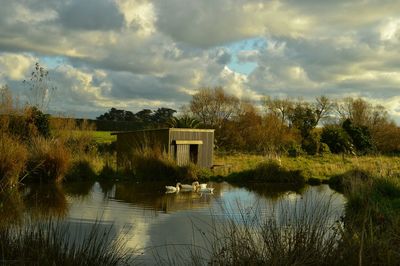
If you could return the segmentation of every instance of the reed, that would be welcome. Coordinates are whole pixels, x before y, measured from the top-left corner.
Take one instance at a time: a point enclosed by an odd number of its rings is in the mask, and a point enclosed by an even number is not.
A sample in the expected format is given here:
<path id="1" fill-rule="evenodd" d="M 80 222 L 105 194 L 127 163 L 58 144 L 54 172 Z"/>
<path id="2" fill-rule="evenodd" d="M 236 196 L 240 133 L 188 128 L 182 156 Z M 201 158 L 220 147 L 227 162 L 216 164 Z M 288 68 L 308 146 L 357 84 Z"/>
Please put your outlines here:
<path id="1" fill-rule="evenodd" d="M 68 226 L 63 224 L 61 220 L 52 220 L 40 223 L 34 222 L 25 222 L 23 227 L 19 226 L 14 226 L 0 227 L 0 264 L 5 265 L 130 265 L 132 257 L 127 252 L 125 248 L 125 243 L 121 237 L 114 238 L 111 234 L 111 227 L 104 229 L 101 228 L 99 223 L 94 224 L 89 232 L 85 234 L 80 233 L 81 239 L 76 236 L 72 237 Z"/>
<path id="2" fill-rule="evenodd" d="M 25 165 L 28 157 L 28 153 L 27 148 L 14 137 L 11 136 L 4 132 L 0 132 L 0 192 L 5 189 L 11 187 L 18 185 L 19 180 L 25 169 Z"/>
<path id="3" fill-rule="evenodd" d="M 132 171 L 135 178 L 144 179 L 148 181 L 166 180 L 171 181 L 181 180 L 182 181 L 190 181 L 197 180 L 201 176 L 205 176 L 205 172 L 200 170 L 197 166 L 193 164 L 189 164 L 182 166 L 178 166 L 174 160 L 166 153 L 156 147 L 154 148 L 145 148 L 134 151 L 131 158 L 130 162 L 130 166 Z"/>
<path id="4" fill-rule="evenodd" d="M 54 139 L 47 139 L 40 137 L 38 137 L 33 139 L 30 145 L 30 152 L 28 162 L 29 179 L 32 180 L 44 182 L 61 182 L 69 169 L 70 165 L 70 153 L 62 143 Z"/>

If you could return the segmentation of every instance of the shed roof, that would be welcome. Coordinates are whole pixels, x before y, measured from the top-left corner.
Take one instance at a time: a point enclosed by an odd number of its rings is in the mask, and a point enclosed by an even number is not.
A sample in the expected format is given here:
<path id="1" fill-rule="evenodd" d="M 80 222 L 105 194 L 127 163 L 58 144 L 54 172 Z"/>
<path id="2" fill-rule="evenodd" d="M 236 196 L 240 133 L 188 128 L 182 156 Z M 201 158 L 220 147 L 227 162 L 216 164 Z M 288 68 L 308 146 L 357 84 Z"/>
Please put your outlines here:
<path id="1" fill-rule="evenodd" d="M 162 128 L 158 129 L 148 129 L 132 131 L 126 131 L 116 132 L 112 132 L 111 135 L 126 134 L 139 132 L 156 131 L 166 131 L 166 130 L 170 131 L 189 132 L 214 132 L 214 129 L 202 129 L 184 128 Z"/>

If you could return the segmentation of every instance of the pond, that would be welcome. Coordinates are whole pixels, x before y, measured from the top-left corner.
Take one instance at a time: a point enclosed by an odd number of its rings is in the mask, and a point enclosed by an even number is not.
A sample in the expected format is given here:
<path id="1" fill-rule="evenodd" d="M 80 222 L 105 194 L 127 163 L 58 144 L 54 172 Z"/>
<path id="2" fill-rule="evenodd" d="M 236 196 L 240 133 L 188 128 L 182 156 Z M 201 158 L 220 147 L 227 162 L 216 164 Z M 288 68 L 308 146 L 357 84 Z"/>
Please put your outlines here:
<path id="1" fill-rule="evenodd" d="M 166 194 L 164 184 L 160 183 L 106 182 L 93 182 L 91 183 L 74 183 L 55 186 L 28 186 L 22 189 L 20 197 L 12 200 L 12 204 L 6 203 L 9 208 L 3 208 L 0 213 L 1 219 L 9 219 L 14 221 L 28 216 L 38 220 L 50 217 L 60 217 L 68 224 L 72 235 L 79 236 L 78 232 L 88 230 L 94 224 L 99 224 L 106 227 L 112 225 L 111 236 L 117 236 L 122 234 L 130 251 L 134 253 L 137 261 L 146 264 L 153 264 L 157 258 L 168 257 L 176 251 L 187 245 L 206 247 L 211 237 L 207 237 L 212 226 L 229 219 L 235 219 L 240 222 L 244 216 L 253 216 L 260 219 L 273 215 L 281 215 L 283 211 L 293 212 L 298 211 L 302 212 L 310 204 L 325 204 L 331 206 L 330 219 L 338 219 L 342 214 L 345 201 L 344 197 L 330 189 L 327 185 L 315 186 L 308 186 L 300 188 L 275 185 L 256 185 L 243 187 L 225 183 L 209 183 L 208 187 L 215 187 L 214 194 L 206 193 L 184 192 Z"/>

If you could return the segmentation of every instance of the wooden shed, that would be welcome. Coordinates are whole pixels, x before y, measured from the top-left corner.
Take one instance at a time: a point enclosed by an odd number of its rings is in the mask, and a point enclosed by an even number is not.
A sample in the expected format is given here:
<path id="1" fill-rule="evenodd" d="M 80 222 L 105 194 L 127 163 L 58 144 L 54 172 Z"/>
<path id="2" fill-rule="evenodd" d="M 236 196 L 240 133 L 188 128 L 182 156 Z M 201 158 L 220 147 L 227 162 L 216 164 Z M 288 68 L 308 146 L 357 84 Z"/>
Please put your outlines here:
<path id="1" fill-rule="evenodd" d="M 207 168 L 211 168 L 213 164 L 214 130 L 212 129 L 169 128 L 158 129 L 111 133 L 117 136 L 117 162 L 118 168 L 126 166 L 129 162 L 134 151 L 146 148 L 159 149 L 163 152 L 165 152 L 181 166 L 185 165 L 189 163 L 193 163 L 201 167 Z"/>

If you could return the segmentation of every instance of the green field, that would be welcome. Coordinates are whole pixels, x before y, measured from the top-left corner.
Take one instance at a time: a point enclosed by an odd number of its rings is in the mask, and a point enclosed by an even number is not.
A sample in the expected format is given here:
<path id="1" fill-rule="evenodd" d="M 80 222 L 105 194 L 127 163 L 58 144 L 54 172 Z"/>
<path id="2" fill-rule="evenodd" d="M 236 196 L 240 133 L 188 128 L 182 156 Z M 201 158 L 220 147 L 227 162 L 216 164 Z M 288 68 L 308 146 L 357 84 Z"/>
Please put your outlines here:
<path id="1" fill-rule="evenodd" d="M 93 131 L 93 136 L 96 142 L 99 143 L 110 143 L 114 141 L 116 141 L 116 135 L 111 135 L 112 132 L 110 131 Z"/>

